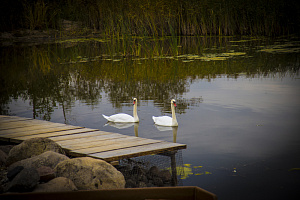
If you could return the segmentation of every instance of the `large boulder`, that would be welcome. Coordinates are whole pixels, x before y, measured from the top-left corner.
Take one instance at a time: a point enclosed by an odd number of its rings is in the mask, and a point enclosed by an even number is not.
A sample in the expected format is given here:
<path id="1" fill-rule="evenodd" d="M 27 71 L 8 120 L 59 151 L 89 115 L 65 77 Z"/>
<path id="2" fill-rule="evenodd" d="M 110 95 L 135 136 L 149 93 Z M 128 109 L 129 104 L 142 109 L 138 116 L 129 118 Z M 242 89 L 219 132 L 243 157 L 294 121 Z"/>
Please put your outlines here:
<path id="1" fill-rule="evenodd" d="M 102 189 L 110 189 L 125 188 L 125 180 L 123 175 L 110 164 L 102 160 L 95 159 L 87 157 L 81 158 L 76 158 L 63 161 L 58 164 L 55 169 L 56 175 L 57 177 L 62 176 L 60 177 L 65 177 L 71 179 L 79 190 Z"/>
<path id="2" fill-rule="evenodd" d="M 6 164 L 8 166 L 15 162 L 25 159 L 33 157 L 41 154 L 47 151 L 51 151 L 56 152 L 61 154 L 65 154 L 64 151 L 61 146 L 56 143 L 53 141 L 47 138 L 42 138 L 38 137 L 40 138 L 34 138 L 23 141 L 22 143 L 13 147 L 10 151 L 7 159 Z"/>
<path id="3" fill-rule="evenodd" d="M 61 192 L 70 191 L 74 191 L 78 190 L 74 184 L 70 179 L 63 177 L 57 177 L 59 178 L 52 179 L 52 180 L 48 182 L 43 184 L 39 184 L 33 191 L 34 192 Z"/>
<path id="4" fill-rule="evenodd" d="M 33 168 L 37 169 L 43 166 L 46 166 L 51 168 L 54 169 L 59 162 L 70 159 L 66 156 L 52 151 L 47 151 L 37 156 L 25 159 L 14 163 L 8 167 L 8 170 L 10 170 L 16 167 L 17 166 L 22 166 L 25 168 Z"/>
<path id="5" fill-rule="evenodd" d="M 24 168 L 21 172 L 17 174 L 9 184 L 7 190 L 11 192 L 29 192 L 33 190 L 38 184 L 40 177 L 36 169 L 32 168 Z"/>

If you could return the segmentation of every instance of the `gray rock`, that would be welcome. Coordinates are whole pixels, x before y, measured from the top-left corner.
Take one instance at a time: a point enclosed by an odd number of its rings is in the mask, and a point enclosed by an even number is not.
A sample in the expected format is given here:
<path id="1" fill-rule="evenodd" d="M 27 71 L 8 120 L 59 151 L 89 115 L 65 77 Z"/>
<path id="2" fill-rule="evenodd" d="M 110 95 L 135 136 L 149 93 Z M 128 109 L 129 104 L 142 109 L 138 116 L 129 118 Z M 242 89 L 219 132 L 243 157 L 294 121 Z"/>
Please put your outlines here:
<path id="1" fill-rule="evenodd" d="M 146 169 L 145 171 L 142 167 L 138 166 L 134 166 L 131 171 L 132 171 L 131 174 L 140 174 L 138 175 L 142 174 L 146 174 Z"/>
<path id="2" fill-rule="evenodd" d="M 11 180 L 20 172 L 25 168 L 22 166 L 17 166 L 15 167 L 14 167 L 9 170 L 8 169 L 7 177 L 10 181 Z"/>
<path id="3" fill-rule="evenodd" d="M 10 150 L 6 163 L 7 166 L 11 165 L 11 164 L 21 160 L 33 157 L 41 154 L 47 151 L 51 151 L 56 152 L 64 155 L 64 151 L 61 146 L 56 143 L 53 141 L 47 138 L 33 138 L 24 141 L 20 144 L 15 146 Z"/>
<path id="4" fill-rule="evenodd" d="M 129 179 L 130 178 L 132 173 L 131 172 L 130 166 L 128 165 L 124 166 L 117 166 L 118 171 L 120 171 L 123 175 L 125 178 L 125 179 Z"/>
<path id="5" fill-rule="evenodd" d="M 140 175 L 137 175 L 136 180 L 137 178 L 137 181 L 147 182 L 148 180 L 146 176 L 147 175 L 142 174 L 138 174 Z"/>
<path id="6" fill-rule="evenodd" d="M 123 175 L 111 165 L 105 161 L 91 158 L 87 157 L 81 158 L 76 158 L 63 161 L 58 164 L 55 169 L 56 175 L 57 177 L 62 176 L 71 179 L 79 190 L 102 189 L 110 189 L 125 188 L 125 180 Z"/>
<path id="7" fill-rule="evenodd" d="M 163 182 L 161 178 L 157 177 L 154 177 L 153 179 L 153 183 L 155 186 L 162 187 L 163 186 Z"/>
<path id="8" fill-rule="evenodd" d="M 142 188 L 147 187 L 147 184 L 144 182 L 139 182 L 138 184 L 138 188 Z"/>
<path id="9" fill-rule="evenodd" d="M 0 151 L 0 166 L 5 166 L 5 164 L 7 160 L 8 155 L 4 152 L 1 150 Z"/>
<path id="10" fill-rule="evenodd" d="M 162 180 L 165 184 L 166 183 L 171 182 L 172 178 L 172 176 L 169 170 L 162 170 L 161 172 L 160 170 L 160 175 L 159 176 Z"/>
<path id="11" fill-rule="evenodd" d="M 8 187 L 8 191 L 13 192 L 29 192 L 33 190 L 38 184 L 39 178 L 40 178 L 38 173 L 36 169 L 32 168 L 26 168 L 21 171 L 21 172 L 17 174 L 13 180 L 9 183 Z"/>
<path id="12" fill-rule="evenodd" d="M 137 186 L 136 182 L 135 181 L 131 179 L 127 179 L 126 182 L 125 187 L 128 188 L 136 188 Z"/>
<path id="13" fill-rule="evenodd" d="M 160 171 L 156 166 L 152 166 L 147 173 L 147 177 L 150 181 L 151 180 L 155 177 L 159 177 L 160 173 Z"/>
<path id="14" fill-rule="evenodd" d="M 25 159 L 14 163 L 8 167 L 9 170 L 17 166 L 22 166 L 26 168 L 33 168 L 38 169 L 39 167 L 46 166 L 51 168 L 54 169 L 59 162 L 70 159 L 66 156 L 52 151 L 47 151 L 37 156 Z"/>
<path id="15" fill-rule="evenodd" d="M 63 177 L 57 177 L 59 178 L 52 179 L 52 180 L 48 182 L 43 184 L 39 184 L 33 191 L 34 192 L 59 192 L 70 191 L 74 191 L 78 190 L 74 184 L 70 179 Z"/>
<path id="16" fill-rule="evenodd" d="M 53 169 L 49 167 L 45 166 L 41 166 L 43 167 L 39 167 L 37 170 L 39 174 L 40 178 L 40 182 L 47 182 L 55 178 L 55 173 Z"/>
<path id="17" fill-rule="evenodd" d="M 0 150 L 1 150 L 8 155 L 10 151 L 15 145 L 2 145 L 0 146 Z"/>

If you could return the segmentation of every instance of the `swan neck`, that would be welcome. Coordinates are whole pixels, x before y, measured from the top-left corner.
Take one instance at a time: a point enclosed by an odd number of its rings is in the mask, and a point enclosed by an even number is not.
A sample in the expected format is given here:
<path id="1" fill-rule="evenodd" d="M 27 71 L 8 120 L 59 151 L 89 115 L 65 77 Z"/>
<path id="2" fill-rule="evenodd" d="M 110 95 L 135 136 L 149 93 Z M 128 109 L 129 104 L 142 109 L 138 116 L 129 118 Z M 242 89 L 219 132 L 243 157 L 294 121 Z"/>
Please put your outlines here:
<path id="1" fill-rule="evenodd" d="M 139 120 L 137 113 L 137 101 L 134 105 L 133 111 L 133 115 L 135 122 L 138 122 Z"/>
<path id="2" fill-rule="evenodd" d="M 175 108 L 173 104 L 171 104 L 172 118 L 172 124 L 174 125 L 178 125 L 175 113 Z"/>

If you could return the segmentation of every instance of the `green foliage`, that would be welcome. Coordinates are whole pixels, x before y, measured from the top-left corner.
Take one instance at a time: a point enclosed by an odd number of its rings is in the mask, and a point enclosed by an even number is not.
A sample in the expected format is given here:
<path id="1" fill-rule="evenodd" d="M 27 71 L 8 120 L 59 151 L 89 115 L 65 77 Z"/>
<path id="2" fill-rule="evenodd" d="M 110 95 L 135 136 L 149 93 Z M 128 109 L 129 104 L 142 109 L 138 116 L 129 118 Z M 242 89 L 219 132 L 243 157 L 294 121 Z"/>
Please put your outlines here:
<path id="1" fill-rule="evenodd" d="M 58 13 L 59 8 L 54 7 L 54 3 L 51 8 L 49 5 L 48 5 L 42 0 L 38 0 L 37 2 L 31 3 L 27 1 L 23 1 L 24 17 L 24 21 L 25 27 L 26 27 L 32 30 L 38 29 L 43 30 L 49 27 L 49 25 L 53 26 L 54 28 L 56 21 L 56 16 Z"/>
<path id="2" fill-rule="evenodd" d="M 299 6 L 298 1 L 292 0 L 287 3 L 280 0 L 205 0 L 147 0 L 143 1 L 137 0 L 68 0 L 61 1 L 55 0 L 51 1 L 47 0 L 27 0 L 23 4 L 23 12 L 25 16 L 18 19 L 21 21 L 25 20 L 24 24 L 26 28 L 35 29 L 44 29 L 50 27 L 60 27 L 61 20 L 70 20 L 83 23 L 84 26 L 98 32 L 103 36 L 107 38 L 124 38 L 130 35 L 141 36 L 161 37 L 175 35 L 179 36 L 198 35 L 265 35 L 269 36 L 287 34 L 299 31 Z M 14 18 L 17 18 L 19 13 L 15 13 Z"/>

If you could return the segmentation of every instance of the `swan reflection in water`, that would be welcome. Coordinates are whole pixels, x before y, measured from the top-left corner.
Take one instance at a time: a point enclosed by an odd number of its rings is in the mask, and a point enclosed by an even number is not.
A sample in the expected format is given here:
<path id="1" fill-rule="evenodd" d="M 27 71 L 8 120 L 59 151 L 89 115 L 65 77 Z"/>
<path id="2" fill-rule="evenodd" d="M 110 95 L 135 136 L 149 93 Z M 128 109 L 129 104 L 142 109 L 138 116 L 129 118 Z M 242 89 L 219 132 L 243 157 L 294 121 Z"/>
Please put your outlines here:
<path id="1" fill-rule="evenodd" d="M 114 122 L 107 122 L 104 126 L 110 125 L 111 126 L 119 129 L 123 129 L 128 128 L 132 126 L 134 126 L 134 132 L 136 137 L 138 137 L 138 131 L 139 123 L 133 123 L 135 122 L 128 123 L 124 123 L 120 122 L 122 123 Z"/>
<path id="2" fill-rule="evenodd" d="M 172 131 L 173 133 L 173 142 L 176 143 L 176 140 L 177 136 L 178 126 L 172 126 L 174 127 L 167 126 L 163 126 L 155 125 L 156 128 L 160 131 Z"/>

